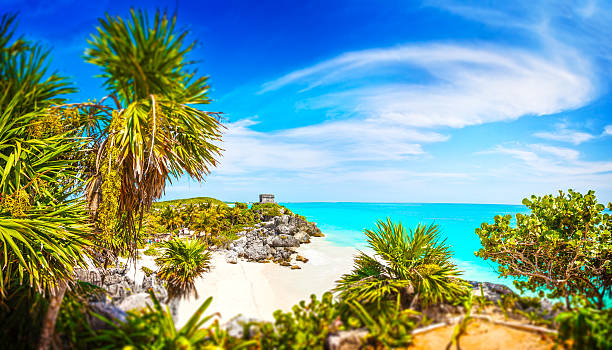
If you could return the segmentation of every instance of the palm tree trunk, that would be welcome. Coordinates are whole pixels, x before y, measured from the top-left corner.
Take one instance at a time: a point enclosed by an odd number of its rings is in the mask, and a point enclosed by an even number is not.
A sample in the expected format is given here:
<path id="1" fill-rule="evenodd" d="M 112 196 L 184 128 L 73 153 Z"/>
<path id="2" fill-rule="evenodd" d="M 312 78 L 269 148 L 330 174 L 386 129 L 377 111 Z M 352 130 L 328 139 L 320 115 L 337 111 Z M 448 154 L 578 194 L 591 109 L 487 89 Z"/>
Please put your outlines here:
<path id="1" fill-rule="evenodd" d="M 50 348 L 53 338 L 55 326 L 56 322 L 63 298 L 67 289 L 67 285 L 63 280 L 59 285 L 57 289 L 55 294 L 51 296 L 49 305 L 46 313 L 42 323 L 41 332 L 40 336 L 38 350 L 47 350 Z"/>

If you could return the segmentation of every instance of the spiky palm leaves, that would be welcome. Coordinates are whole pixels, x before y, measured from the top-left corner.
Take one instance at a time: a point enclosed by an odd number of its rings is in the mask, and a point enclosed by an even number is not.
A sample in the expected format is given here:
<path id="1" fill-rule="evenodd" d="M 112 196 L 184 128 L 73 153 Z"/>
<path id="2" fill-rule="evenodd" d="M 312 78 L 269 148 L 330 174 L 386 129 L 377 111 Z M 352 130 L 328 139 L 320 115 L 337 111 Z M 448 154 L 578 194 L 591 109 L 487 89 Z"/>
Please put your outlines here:
<path id="1" fill-rule="evenodd" d="M 407 298 L 414 304 L 420 300 L 423 304 L 434 303 L 458 295 L 464 291 L 463 285 L 457 278 L 461 273 L 451 261 L 452 254 L 445 242 L 440 237 L 440 231 L 436 225 L 423 226 L 419 224 L 413 229 L 406 230 L 401 223 L 394 223 L 389 218 L 385 221 L 378 221 L 374 230 L 363 230 L 367 237 L 368 247 L 375 251 L 373 256 L 362 252 L 355 258 L 353 271 L 343 276 L 337 283 L 336 290 L 340 291 L 343 298 L 354 300 L 367 304 L 385 301 L 400 295 L 405 302 Z"/>
<path id="2" fill-rule="evenodd" d="M 169 300 L 197 295 L 195 287 L 195 280 L 210 268 L 211 255 L 207 250 L 207 245 L 203 242 L 199 240 L 192 240 L 186 241 L 179 239 L 173 239 L 163 244 L 161 255 L 155 260 L 159 268 L 157 275 L 159 278 L 167 282 Z"/>
<path id="3" fill-rule="evenodd" d="M 52 103 L 61 102 L 57 95 L 71 91 L 62 77 L 46 74 L 46 55 L 38 45 L 26 42 L 22 39 L 12 40 L 14 17 L 5 15 L 0 22 L 0 71 L 3 77 L 0 81 L 0 168 L 2 175 L 0 182 L 0 275 L 0 300 L 13 283 L 25 283 L 40 292 L 54 292 L 61 282 L 72 279 L 73 267 L 84 265 L 83 250 L 89 244 L 86 238 L 87 226 L 87 217 L 82 203 L 74 198 L 74 184 L 80 180 L 79 171 L 72 171 L 75 160 L 67 156 L 83 146 L 82 141 L 68 136 L 63 128 L 63 120 L 49 117 L 46 108 Z M 44 131 L 39 132 L 35 127 L 41 124 L 47 124 Z"/>
<path id="4" fill-rule="evenodd" d="M 57 314 L 63 295 L 73 278 L 74 267 L 86 266 L 85 257 L 89 246 L 87 216 L 84 205 L 76 196 L 81 184 L 83 172 L 76 167 L 85 144 L 77 135 L 64 115 L 50 112 L 49 106 L 62 101 L 59 95 L 73 91 L 64 78 L 47 72 L 47 53 L 39 45 L 13 38 L 15 17 L 4 15 L 0 21 L 0 145 L 0 169 L 2 176 L 0 183 L 0 304 L 10 312 L 0 312 L 0 320 L 7 335 L 14 332 L 15 323 L 7 316 L 26 305 L 32 315 L 40 311 L 40 293 L 46 295 L 51 294 L 45 316 L 42 320 L 39 348 L 46 349 L 50 344 Z M 37 338 L 35 334 L 28 333 L 27 342 Z"/>
<path id="5" fill-rule="evenodd" d="M 65 78 L 55 74 L 48 74 L 48 60 L 49 52 L 45 50 L 38 44 L 14 37 L 16 16 L 5 14 L 0 20 L 0 75 L 3 79 L 0 79 L 0 110 L 5 110 L 9 104 L 14 103 L 12 108 L 15 115 L 23 115 L 49 106 L 62 101 L 58 96 L 67 93 L 74 92 Z"/>
<path id="6" fill-rule="evenodd" d="M 96 192 L 105 181 L 111 181 L 118 184 L 119 190 L 102 193 L 102 202 L 117 202 L 119 207 L 103 205 L 101 209 L 109 212 L 122 220 L 111 225 L 121 231 L 137 230 L 142 221 L 143 212 L 149 208 L 154 200 L 162 196 L 167 181 L 186 173 L 200 181 L 216 163 L 221 150 L 217 144 L 221 137 L 221 126 L 215 113 L 201 111 L 192 105 L 209 104 L 207 77 L 196 77 L 196 72 L 186 69 L 191 62 L 185 59 L 195 44 L 184 45 L 187 32 L 177 33 L 175 29 L 176 18 L 157 13 L 152 24 L 146 19 L 146 14 L 132 10 L 130 21 L 108 16 L 102 19 L 96 35 L 92 36 L 86 56 L 87 61 L 101 67 L 106 86 L 115 101 L 116 109 L 108 131 L 108 137 L 100 149 L 96 172 L 92 178 L 88 190 L 90 194 Z"/>

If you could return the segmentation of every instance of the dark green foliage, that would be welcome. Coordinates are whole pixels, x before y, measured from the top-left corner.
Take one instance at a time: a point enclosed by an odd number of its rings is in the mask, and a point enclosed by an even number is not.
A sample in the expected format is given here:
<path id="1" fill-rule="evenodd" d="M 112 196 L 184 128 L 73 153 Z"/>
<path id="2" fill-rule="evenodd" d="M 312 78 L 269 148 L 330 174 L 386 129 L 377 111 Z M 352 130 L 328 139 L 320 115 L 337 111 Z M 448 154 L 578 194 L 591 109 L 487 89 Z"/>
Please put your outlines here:
<path id="1" fill-rule="evenodd" d="M 541 299 L 538 297 L 520 296 L 517 301 L 518 303 L 522 309 L 535 308 L 540 308 L 541 306 Z"/>
<path id="2" fill-rule="evenodd" d="M 208 327 L 204 327 L 207 322 L 213 319 L 216 315 L 202 316 L 212 301 L 212 297 L 208 298 L 199 308 L 182 328 L 177 329 L 168 309 L 163 308 L 153 293 L 150 293 L 154 305 L 143 310 L 130 312 L 125 322 L 117 325 L 111 321 L 98 316 L 109 324 L 112 329 L 99 331 L 96 335 L 89 340 L 90 348 L 101 349 L 139 349 L 154 350 L 205 349 L 242 349 L 255 344 L 251 342 L 229 338 L 224 330 L 220 329 L 218 322 L 214 322 Z"/>
<path id="3" fill-rule="evenodd" d="M 27 286 L 14 283 L 6 292 L 6 296 L 0 305 L 0 344 L 12 344 L 14 350 L 28 349 L 32 349 L 36 348 L 40 333 L 40 326 L 48 305 L 48 300 Z"/>
<path id="4" fill-rule="evenodd" d="M 561 191 L 558 196 L 547 195 L 542 197 L 533 196 L 523 202 L 532 212 L 528 215 L 516 214 L 516 227 L 511 226 L 511 216 L 496 216 L 493 224 L 483 223 L 476 233 L 480 238 L 483 247 L 475 255 L 498 263 L 501 277 L 515 277 L 514 285 L 522 291 L 527 290 L 535 292 L 544 288 L 548 289 L 550 298 L 565 297 L 568 309 L 572 297 L 586 297 L 600 309 L 604 307 L 604 298 L 612 296 L 612 215 L 604 213 L 605 207 L 597 202 L 594 192 L 590 191 L 585 195 L 569 190 L 567 195 Z M 612 204 L 607 205 L 612 210 Z"/>
<path id="5" fill-rule="evenodd" d="M 573 350 L 607 350 L 612 349 L 612 309 L 603 310 L 599 310 L 591 308 L 579 308 L 571 312 L 565 312 L 558 315 L 555 320 L 559 324 L 558 333 L 558 340 L 559 344 L 563 344 L 565 348 Z"/>
<path id="6" fill-rule="evenodd" d="M 293 307 L 292 312 L 285 313 L 279 310 L 274 313 L 275 323 L 263 323 L 260 327 L 259 341 L 262 349 L 276 349 L 280 350 L 285 349 L 310 349 L 323 348 L 324 342 L 329 332 L 336 332 L 342 324 L 340 321 L 341 311 L 339 305 L 334 301 L 331 293 L 325 293 L 319 302 L 315 295 L 311 295 L 311 299 L 309 305 L 302 301 Z"/>
<path id="7" fill-rule="evenodd" d="M 257 332 L 255 338 L 259 341 L 261 349 L 322 349 L 329 334 L 333 334 L 342 331 L 366 327 L 369 333 L 363 340 L 365 346 L 379 348 L 388 348 L 408 345 L 412 340 L 411 332 L 420 320 L 420 313 L 410 310 L 401 310 L 399 300 L 388 310 L 367 309 L 355 301 L 335 301 L 332 294 L 328 292 L 322 295 L 320 302 L 313 294 L 309 303 L 302 301 L 293 307 L 292 312 L 283 312 L 279 310 L 274 313 L 275 323 L 264 322 L 257 325 Z"/>
<path id="8" fill-rule="evenodd" d="M 92 312 L 88 306 L 88 302 L 91 296 L 97 294 L 105 294 L 106 291 L 96 286 L 83 282 L 79 282 L 73 289 L 67 292 L 63 300 L 56 326 L 55 331 L 63 349 L 88 349 L 85 339 L 95 335 L 94 331 L 89 327 L 88 318 L 94 317 Z"/>

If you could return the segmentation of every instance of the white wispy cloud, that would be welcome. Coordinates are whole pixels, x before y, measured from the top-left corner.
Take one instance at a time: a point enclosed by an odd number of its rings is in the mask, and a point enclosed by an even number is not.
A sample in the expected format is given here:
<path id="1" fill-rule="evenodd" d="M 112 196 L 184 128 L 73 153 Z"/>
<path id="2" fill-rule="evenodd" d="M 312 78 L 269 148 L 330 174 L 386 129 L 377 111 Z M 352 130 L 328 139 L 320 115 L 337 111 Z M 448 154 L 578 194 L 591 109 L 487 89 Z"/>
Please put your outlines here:
<path id="1" fill-rule="evenodd" d="M 295 88 L 308 92 L 301 106 L 308 108 L 326 108 L 348 115 L 355 115 L 365 118 L 388 121 L 412 127 L 463 127 L 491 122 L 516 119 L 522 116 L 551 114 L 582 106 L 592 100 L 597 94 L 598 89 L 590 63 L 575 52 L 566 51 L 547 54 L 531 52 L 514 48 L 485 45 L 476 46 L 441 44 L 425 44 L 350 52 L 303 69 L 297 70 L 262 85 L 261 94 L 285 88 Z M 351 81 L 358 82 L 372 78 L 410 76 L 415 69 L 427 74 L 430 78 L 425 81 L 399 83 L 389 80 L 371 79 L 372 83 L 360 84 L 355 88 L 345 88 Z"/>
<path id="2" fill-rule="evenodd" d="M 356 161 L 386 161 L 399 160 L 424 154 L 421 144 L 446 141 L 448 136 L 434 132 L 403 128 L 390 123 L 384 124 L 356 120 L 327 122 L 310 126 L 266 132 L 260 132 L 253 129 L 257 124 L 257 118 L 250 118 L 228 123 L 222 146 L 224 150 L 221 165 L 215 172 L 222 174 L 235 174 L 259 171 L 285 171 L 302 172 L 315 171 Z"/>
<path id="3" fill-rule="evenodd" d="M 592 134 L 587 132 L 569 129 L 563 124 L 558 124 L 554 131 L 543 131 L 534 133 L 533 135 L 540 138 L 544 139 L 557 141 L 571 143 L 575 145 L 578 145 L 584 142 L 589 141 L 595 138 L 596 136 Z"/>
<path id="4" fill-rule="evenodd" d="M 533 176 L 548 176 L 547 181 L 553 182 L 560 176 L 569 176 L 580 177 L 586 175 L 604 175 L 612 179 L 612 161 L 587 161 L 579 159 L 579 153 L 572 149 L 542 145 L 529 145 L 525 146 L 517 145 L 512 146 L 502 145 L 497 145 L 490 153 L 504 154 L 521 161 L 526 167 L 519 171 L 515 168 L 513 171 L 521 178 L 533 178 Z"/>
<path id="5" fill-rule="evenodd" d="M 612 135 L 612 125 L 609 125 L 605 126 L 603 134 L 606 135 Z"/>

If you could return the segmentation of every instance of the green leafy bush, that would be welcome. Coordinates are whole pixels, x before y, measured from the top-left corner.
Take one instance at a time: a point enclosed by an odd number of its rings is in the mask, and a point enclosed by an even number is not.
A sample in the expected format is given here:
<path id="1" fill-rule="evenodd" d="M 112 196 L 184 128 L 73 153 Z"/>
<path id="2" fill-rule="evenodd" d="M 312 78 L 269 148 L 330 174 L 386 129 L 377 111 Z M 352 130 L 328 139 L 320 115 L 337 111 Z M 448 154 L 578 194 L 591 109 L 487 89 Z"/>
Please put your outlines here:
<path id="1" fill-rule="evenodd" d="M 603 310 L 599 310 L 591 308 L 580 308 L 570 312 L 565 312 L 558 315 L 555 320 L 559 324 L 558 333 L 558 343 L 567 349 L 576 350 L 607 350 L 612 349 L 612 309 Z"/>
<path id="2" fill-rule="evenodd" d="M 340 318 L 340 309 L 337 303 L 333 299 L 332 293 L 325 293 L 319 301 L 315 295 L 311 295 L 311 299 L 309 304 L 303 301 L 293 307 L 292 312 L 285 313 L 279 310 L 274 313 L 275 320 L 274 324 L 268 323 L 261 324 L 258 338 L 262 349 L 304 349 L 323 348 L 324 342 L 327 336 L 330 331 L 337 331 L 341 325 Z"/>
<path id="3" fill-rule="evenodd" d="M 248 209 L 248 205 L 246 203 L 236 202 L 235 205 L 236 208 L 241 209 Z"/>
<path id="4" fill-rule="evenodd" d="M 216 349 L 243 349 L 256 344 L 254 341 L 246 341 L 230 338 L 225 331 L 220 328 L 217 319 L 208 327 L 203 326 L 216 315 L 202 316 L 213 300 L 210 296 L 197 310 L 182 328 L 177 329 L 168 308 L 164 309 L 153 293 L 150 293 L 154 305 L 139 311 L 129 312 L 126 321 L 118 325 L 102 316 L 97 316 L 108 324 L 112 328 L 100 331 L 89 340 L 90 348 L 103 349 Z"/>
<path id="5" fill-rule="evenodd" d="M 150 256 L 157 256 L 159 255 L 159 251 L 156 249 L 152 247 L 150 247 L 142 253 L 145 255 Z"/>
<path id="6" fill-rule="evenodd" d="M 377 349 L 389 349 L 405 347 L 412 343 L 412 331 L 419 322 L 420 313 L 413 310 L 407 309 L 402 310 L 400 302 L 398 297 L 396 306 L 390 313 L 384 312 L 370 313 L 363 306 L 356 302 L 350 302 L 349 305 L 363 324 L 368 330 L 368 334 L 365 339 L 365 343 Z"/>
<path id="7" fill-rule="evenodd" d="M 481 241 L 482 247 L 475 255 L 498 263 L 500 276 L 515 278 L 514 284 L 519 290 L 540 291 L 544 288 L 550 291 L 548 297 L 553 298 L 564 297 L 568 308 L 570 308 L 572 298 L 577 296 L 587 298 L 600 309 L 604 307 L 604 298 L 612 296 L 612 215 L 604 212 L 606 206 L 598 203 L 593 190 L 584 195 L 569 189 L 568 195 L 560 191 L 558 196 L 548 195 L 541 197 L 533 196 L 522 201 L 531 211 L 530 215 L 516 214 L 516 227 L 511 225 L 511 215 L 496 216 L 492 224 L 484 223 L 475 231 Z M 612 204 L 608 203 L 608 208 L 612 211 Z"/>

